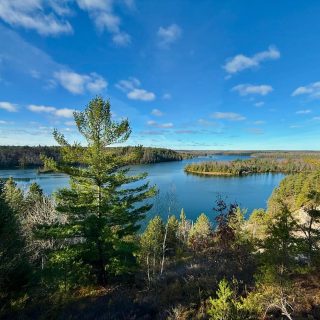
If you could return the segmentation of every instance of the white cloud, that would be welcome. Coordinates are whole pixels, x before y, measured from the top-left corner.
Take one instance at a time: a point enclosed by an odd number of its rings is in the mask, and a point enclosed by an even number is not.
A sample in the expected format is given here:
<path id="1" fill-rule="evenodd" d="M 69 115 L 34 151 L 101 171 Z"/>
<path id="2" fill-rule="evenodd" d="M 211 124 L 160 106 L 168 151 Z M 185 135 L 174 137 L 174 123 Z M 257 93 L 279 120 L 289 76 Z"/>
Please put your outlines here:
<path id="1" fill-rule="evenodd" d="M 101 0 L 76 0 L 80 8 L 84 10 L 111 10 L 111 1 Z"/>
<path id="2" fill-rule="evenodd" d="M 172 128 L 174 126 L 173 123 L 169 122 L 170 123 L 163 123 L 161 124 L 155 121 L 151 120 L 150 120 L 146 123 L 150 126 L 151 126 L 159 128 Z"/>
<path id="3" fill-rule="evenodd" d="M 155 100 L 156 96 L 153 92 L 150 92 L 144 89 L 140 88 L 141 84 L 141 83 L 137 78 L 131 77 L 127 80 L 122 80 L 118 82 L 115 86 L 120 90 L 126 93 L 128 98 L 133 100 L 150 101 Z"/>
<path id="4" fill-rule="evenodd" d="M 138 87 L 142 84 L 140 82 L 137 78 L 131 77 L 130 76 L 128 80 L 121 80 L 115 85 L 116 87 L 124 92 L 126 92 L 132 90 L 137 87 Z"/>
<path id="5" fill-rule="evenodd" d="M 55 35 L 72 33 L 73 30 L 69 22 L 67 21 L 61 16 L 63 12 L 58 10 L 59 6 L 59 1 L 55 0 L 50 1 L 40 0 L 0 0 L 0 18 L 7 23 L 15 27 L 21 27 L 34 30 L 42 35 Z"/>
<path id="6" fill-rule="evenodd" d="M 271 46 L 270 45 L 267 51 L 260 52 L 256 54 L 251 57 L 246 56 L 242 54 L 239 54 L 228 60 L 224 66 L 223 67 L 228 74 L 235 74 L 245 69 L 259 67 L 261 62 L 265 61 L 266 60 L 275 60 L 279 58 L 280 58 L 280 54 L 279 50 L 275 47 Z"/>
<path id="7" fill-rule="evenodd" d="M 127 94 L 128 98 L 134 100 L 151 101 L 155 99 L 155 94 L 151 92 L 149 92 L 143 89 L 136 89 L 138 88 L 134 89 Z"/>
<path id="8" fill-rule="evenodd" d="M 172 94 L 167 93 L 163 94 L 162 98 L 165 100 L 169 100 L 173 97 L 170 95 Z"/>
<path id="9" fill-rule="evenodd" d="M 130 44 L 131 43 L 131 39 L 130 35 L 124 32 L 120 32 L 115 34 L 114 34 L 112 38 L 114 43 L 119 46 L 126 46 Z"/>
<path id="10" fill-rule="evenodd" d="M 262 120 L 258 120 L 253 122 L 255 125 L 262 125 L 266 123 L 266 122 Z"/>
<path id="11" fill-rule="evenodd" d="M 241 96 L 245 96 L 253 94 L 261 95 L 264 96 L 268 94 L 273 91 L 273 88 L 269 85 L 257 85 L 245 84 L 241 84 L 232 88 L 232 91 L 237 91 Z"/>
<path id="12" fill-rule="evenodd" d="M 306 109 L 304 110 L 300 110 L 296 111 L 296 114 L 310 114 L 312 111 L 310 109 Z"/>
<path id="13" fill-rule="evenodd" d="M 54 115 L 58 117 L 71 118 L 73 118 L 73 113 L 75 110 L 67 108 L 58 109 L 54 107 L 50 106 L 36 105 L 30 105 L 26 108 L 29 110 L 33 112 L 40 113 L 48 113 Z"/>
<path id="14" fill-rule="evenodd" d="M 179 26 L 175 24 L 171 24 L 170 26 L 166 27 L 160 27 L 157 34 L 159 39 L 159 45 L 164 48 L 167 48 L 173 43 L 180 38 L 181 34 L 182 34 L 182 30 Z"/>
<path id="15" fill-rule="evenodd" d="M 223 119 L 233 121 L 241 121 L 246 119 L 245 117 L 239 114 L 231 112 L 216 112 L 212 114 L 212 117 L 216 119 Z"/>
<path id="16" fill-rule="evenodd" d="M 75 110 L 67 108 L 62 108 L 64 109 L 58 109 L 55 111 L 55 115 L 59 117 L 71 118 L 73 117 L 73 113 Z"/>
<path id="17" fill-rule="evenodd" d="M 0 102 L 0 109 L 7 110 L 5 111 L 12 112 L 16 112 L 18 111 L 17 106 L 18 105 L 8 102 L 6 102 L 2 101 L 4 102 Z"/>
<path id="18" fill-rule="evenodd" d="M 265 103 L 262 101 L 258 102 L 257 101 L 254 105 L 257 107 L 262 107 Z"/>
<path id="19" fill-rule="evenodd" d="M 131 41 L 130 35 L 120 30 L 121 21 L 120 17 L 114 13 L 114 7 L 119 4 L 123 4 L 130 9 L 134 8 L 134 0 L 121 2 L 110 0 L 21 0 L 0 0 L 0 19 L 15 27 L 22 27 L 28 29 L 34 30 L 40 34 L 47 36 L 51 35 L 68 34 L 73 33 L 73 28 L 65 16 L 73 14 L 71 7 L 72 3 L 77 3 L 78 7 L 82 10 L 86 11 L 94 22 L 97 29 L 101 32 L 105 30 L 111 33 L 113 42 L 118 46 L 127 46 Z"/>
<path id="20" fill-rule="evenodd" d="M 95 73 L 91 73 L 87 75 L 80 74 L 72 71 L 60 70 L 62 71 L 54 72 L 54 77 L 57 82 L 63 87 L 67 90 L 74 94 L 81 94 L 87 91 L 92 93 L 96 93 L 101 91 L 106 88 L 108 84 L 106 80 L 101 76 Z"/>
<path id="21" fill-rule="evenodd" d="M 302 86 L 297 88 L 292 94 L 292 96 L 305 95 L 307 95 L 312 98 L 320 98 L 320 81 L 309 84 L 310 85 L 305 86 Z"/>
<path id="22" fill-rule="evenodd" d="M 30 111 L 35 112 L 43 113 L 42 112 L 48 113 L 52 113 L 55 112 L 56 108 L 48 106 L 38 105 L 30 105 L 27 107 Z"/>
<path id="23" fill-rule="evenodd" d="M 153 109 L 151 113 L 152 115 L 160 117 L 163 116 L 163 112 L 162 112 L 158 109 Z"/>
<path id="24" fill-rule="evenodd" d="M 217 126 L 217 123 L 203 119 L 201 118 L 202 119 L 198 119 L 198 121 L 199 125 L 204 126 Z"/>
<path id="25" fill-rule="evenodd" d="M 118 46 L 126 46 L 130 44 L 131 38 L 129 34 L 121 30 L 121 18 L 114 13 L 114 6 L 118 2 L 110 0 L 75 0 L 80 8 L 88 12 L 90 17 L 94 22 L 98 30 L 102 32 L 106 30 L 111 33 L 113 42 Z M 134 6 L 134 1 L 132 0 L 130 1 L 123 1 L 123 3 L 127 8 L 132 9 Z"/>

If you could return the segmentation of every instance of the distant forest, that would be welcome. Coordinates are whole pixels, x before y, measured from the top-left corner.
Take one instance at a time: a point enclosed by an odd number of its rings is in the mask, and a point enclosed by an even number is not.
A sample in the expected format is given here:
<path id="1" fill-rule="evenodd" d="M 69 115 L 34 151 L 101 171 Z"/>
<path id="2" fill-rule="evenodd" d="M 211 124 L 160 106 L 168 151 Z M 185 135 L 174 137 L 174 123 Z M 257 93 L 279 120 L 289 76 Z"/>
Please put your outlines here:
<path id="1" fill-rule="evenodd" d="M 277 158 L 273 157 L 257 158 L 254 157 L 246 160 L 222 161 L 216 161 L 196 163 L 192 163 L 185 166 L 185 172 L 197 174 L 218 175 L 239 176 L 248 174 L 269 173 L 284 173 L 289 174 L 303 172 L 311 172 L 319 168 L 319 159 L 314 157 L 308 158 L 300 158 L 294 159 L 290 157 L 286 158 Z"/>
<path id="2" fill-rule="evenodd" d="M 29 167 L 41 167 L 43 164 L 41 159 L 41 155 L 45 155 L 47 157 L 52 158 L 56 161 L 60 161 L 60 147 L 56 146 L 0 146 L 0 168 L 11 168 L 18 167 L 22 168 Z M 132 160 L 132 164 L 145 164 L 162 162 L 173 161 L 179 161 L 187 157 L 191 157 L 191 155 L 186 153 L 177 152 L 171 149 L 136 146 L 126 146 L 128 147 L 108 148 L 109 150 L 122 155 L 127 156 L 134 152 L 139 155 Z"/>

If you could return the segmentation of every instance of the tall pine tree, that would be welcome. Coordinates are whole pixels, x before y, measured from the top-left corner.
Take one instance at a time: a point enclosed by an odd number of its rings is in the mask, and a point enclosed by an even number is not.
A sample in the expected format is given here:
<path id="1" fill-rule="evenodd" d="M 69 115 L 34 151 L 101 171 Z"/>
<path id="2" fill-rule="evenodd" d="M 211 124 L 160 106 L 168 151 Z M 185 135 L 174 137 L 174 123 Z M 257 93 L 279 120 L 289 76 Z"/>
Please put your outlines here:
<path id="1" fill-rule="evenodd" d="M 109 273 L 118 274 L 129 272 L 135 263 L 135 246 L 133 237 L 139 229 L 139 221 L 144 218 L 146 212 L 151 209 L 151 205 L 143 201 L 155 195 L 156 191 L 154 187 L 150 188 L 148 183 L 135 183 L 131 188 L 128 184 L 140 181 L 145 178 L 146 174 L 134 175 L 128 175 L 129 169 L 125 167 L 132 159 L 126 158 L 122 155 L 117 154 L 107 147 L 113 144 L 125 142 L 128 138 L 131 132 L 128 120 L 118 122 L 112 121 L 109 101 L 104 101 L 100 96 L 91 100 L 83 112 L 75 112 L 74 117 L 78 130 L 85 140 L 87 145 L 82 146 L 78 143 L 70 144 L 60 132 L 54 130 L 54 138 L 61 147 L 62 162 L 58 163 L 46 158 L 45 163 L 56 170 L 68 174 L 70 178 L 70 188 L 60 189 L 56 194 L 57 210 L 67 216 L 67 222 L 61 225 L 42 229 L 46 235 L 64 239 L 65 249 L 71 250 L 85 265 L 89 266 L 97 277 L 98 283 L 105 285 Z"/>

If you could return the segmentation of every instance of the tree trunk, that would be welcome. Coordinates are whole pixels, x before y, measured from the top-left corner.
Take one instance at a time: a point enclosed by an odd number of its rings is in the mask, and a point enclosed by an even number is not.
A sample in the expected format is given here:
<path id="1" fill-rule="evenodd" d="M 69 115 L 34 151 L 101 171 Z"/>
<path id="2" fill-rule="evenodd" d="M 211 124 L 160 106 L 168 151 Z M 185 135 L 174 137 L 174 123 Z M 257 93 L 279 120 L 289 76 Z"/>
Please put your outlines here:
<path id="1" fill-rule="evenodd" d="M 167 223 L 166 225 L 164 238 L 162 246 L 162 257 L 161 266 L 160 275 L 162 275 L 163 271 L 165 258 L 166 246 L 166 242 L 168 229 L 168 225 L 169 217 L 168 218 Z"/>

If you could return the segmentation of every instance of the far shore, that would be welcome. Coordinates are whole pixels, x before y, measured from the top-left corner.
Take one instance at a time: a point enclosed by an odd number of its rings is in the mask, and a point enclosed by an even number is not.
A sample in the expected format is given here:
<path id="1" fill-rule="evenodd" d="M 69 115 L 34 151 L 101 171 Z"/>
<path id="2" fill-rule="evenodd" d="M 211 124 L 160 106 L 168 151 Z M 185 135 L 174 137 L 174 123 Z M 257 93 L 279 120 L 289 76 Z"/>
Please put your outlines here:
<path id="1" fill-rule="evenodd" d="M 223 172 L 202 172 L 189 170 L 185 170 L 186 173 L 189 173 L 201 175 L 205 175 L 222 176 L 239 176 L 239 175 L 231 173 Z"/>

